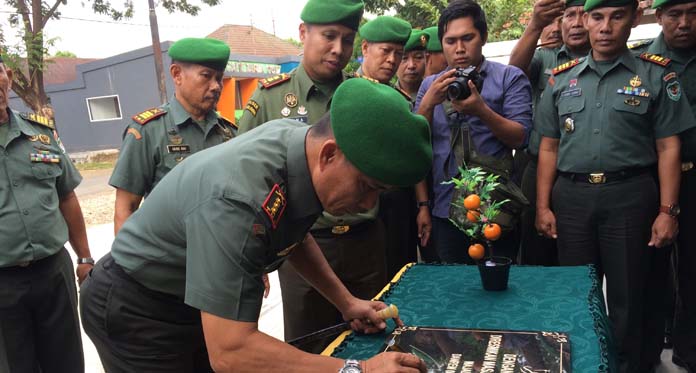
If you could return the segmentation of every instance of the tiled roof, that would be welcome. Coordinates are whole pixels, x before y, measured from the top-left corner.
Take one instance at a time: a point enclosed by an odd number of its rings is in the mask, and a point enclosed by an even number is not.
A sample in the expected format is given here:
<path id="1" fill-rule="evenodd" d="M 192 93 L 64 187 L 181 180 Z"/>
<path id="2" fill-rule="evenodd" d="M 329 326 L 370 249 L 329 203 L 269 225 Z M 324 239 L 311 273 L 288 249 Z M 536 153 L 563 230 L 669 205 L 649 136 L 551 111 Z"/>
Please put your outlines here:
<path id="1" fill-rule="evenodd" d="M 302 48 L 252 26 L 236 25 L 231 25 L 227 24 L 222 26 L 207 36 L 219 40 L 226 42 L 230 47 L 232 54 L 239 54 L 269 57 L 277 57 L 291 55 L 300 55 L 302 52 Z"/>
<path id="2" fill-rule="evenodd" d="M 85 63 L 94 61 L 97 59 L 81 58 L 59 57 L 53 57 L 48 59 L 45 72 L 44 70 L 44 85 L 60 84 L 69 82 L 75 80 L 76 76 L 76 66 Z"/>

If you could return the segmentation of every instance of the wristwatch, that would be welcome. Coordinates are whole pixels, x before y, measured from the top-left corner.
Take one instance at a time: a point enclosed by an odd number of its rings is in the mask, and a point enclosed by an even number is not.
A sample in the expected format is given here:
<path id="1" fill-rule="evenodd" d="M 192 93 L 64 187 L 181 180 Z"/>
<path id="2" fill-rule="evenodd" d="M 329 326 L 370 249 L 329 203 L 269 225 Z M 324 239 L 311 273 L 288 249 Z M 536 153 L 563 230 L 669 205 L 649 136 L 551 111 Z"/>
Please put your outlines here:
<path id="1" fill-rule="evenodd" d="M 427 200 L 423 201 L 417 202 L 417 206 L 418 208 L 423 207 L 430 207 L 430 200 Z"/>
<path id="2" fill-rule="evenodd" d="M 677 218 L 680 213 L 680 209 L 679 205 L 675 204 L 672 204 L 667 206 L 663 205 L 660 206 L 659 210 L 661 213 L 665 213 L 672 217 L 673 217 Z"/>
<path id="3" fill-rule="evenodd" d="M 337 372 L 342 373 L 362 373 L 362 370 L 361 366 L 360 361 L 351 359 L 347 359 L 349 360 L 346 360 L 344 366 Z"/>
<path id="4" fill-rule="evenodd" d="M 94 259 L 90 257 L 85 257 L 83 258 L 79 258 L 77 259 L 77 263 L 78 265 L 83 264 L 87 264 L 94 265 L 95 263 Z"/>

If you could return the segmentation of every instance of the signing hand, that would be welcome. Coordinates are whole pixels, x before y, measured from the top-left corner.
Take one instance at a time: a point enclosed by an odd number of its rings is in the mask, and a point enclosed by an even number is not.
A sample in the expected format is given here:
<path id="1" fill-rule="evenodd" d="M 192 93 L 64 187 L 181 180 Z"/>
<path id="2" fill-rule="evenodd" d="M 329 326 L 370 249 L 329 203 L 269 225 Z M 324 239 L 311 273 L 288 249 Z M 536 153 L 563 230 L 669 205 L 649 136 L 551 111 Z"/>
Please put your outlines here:
<path id="1" fill-rule="evenodd" d="M 351 327 L 353 330 L 362 332 L 368 334 L 380 332 L 386 328 L 386 322 L 378 316 L 377 311 L 382 310 L 388 306 L 382 302 L 376 301 L 368 301 L 355 298 L 347 310 L 343 314 L 344 320 L 351 320 Z M 403 322 L 398 317 L 394 319 L 397 326 L 404 326 Z"/>
<path id="2" fill-rule="evenodd" d="M 369 359 L 365 362 L 365 371 L 372 373 L 410 372 L 417 373 L 415 372 L 427 373 L 427 367 L 423 361 L 415 355 L 411 354 L 395 352 L 383 352 Z"/>

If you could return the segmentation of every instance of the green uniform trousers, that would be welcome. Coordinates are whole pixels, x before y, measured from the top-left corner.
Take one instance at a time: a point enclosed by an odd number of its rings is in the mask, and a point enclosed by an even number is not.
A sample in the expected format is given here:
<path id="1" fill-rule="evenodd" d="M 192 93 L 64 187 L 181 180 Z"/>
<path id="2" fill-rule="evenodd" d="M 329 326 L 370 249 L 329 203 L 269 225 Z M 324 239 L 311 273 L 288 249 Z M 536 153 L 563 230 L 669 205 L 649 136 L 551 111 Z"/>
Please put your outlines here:
<path id="1" fill-rule="evenodd" d="M 363 222 L 351 227 L 349 231 L 341 235 L 333 234 L 330 228 L 310 231 L 334 272 L 353 295 L 362 299 L 371 299 L 386 285 L 387 281 L 384 249 L 385 241 L 385 231 L 383 223 L 378 219 Z M 286 261 L 279 269 L 279 278 L 283 300 L 285 341 L 289 341 L 342 322 L 342 314 L 327 300 L 297 273 L 290 263 Z M 326 346 L 321 342 L 305 349 L 311 352 L 320 352 Z"/>
<path id="2" fill-rule="evenodd" d="M 538 234 L 535 226 L 536 212 L 537 161 L 537 158 L 527 155 L 531 158 L 527 163 L 521 179 L 521 189 L 530 204 L 523 210 L 520 221 L 520 241 L 519 264 L 526 265 L 532 265 L 553 266 L 558 265 L 558 255 L 556 241 L 555 239 L 550 239 Z"/>

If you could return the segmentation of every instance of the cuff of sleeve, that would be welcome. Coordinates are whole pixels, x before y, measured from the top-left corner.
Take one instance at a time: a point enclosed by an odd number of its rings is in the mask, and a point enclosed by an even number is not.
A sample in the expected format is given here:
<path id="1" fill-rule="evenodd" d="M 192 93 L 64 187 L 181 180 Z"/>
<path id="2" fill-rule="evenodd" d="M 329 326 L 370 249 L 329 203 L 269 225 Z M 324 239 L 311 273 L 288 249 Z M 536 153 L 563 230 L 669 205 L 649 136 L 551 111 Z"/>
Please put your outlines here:
<path id="1" fill-rule="evenodd" d="M 185 297 L 185 303 L 190 306 L 200 310 L 226 319 L 245 322 L 257 322 L 260 314 L 261 306 L 261 302 L 251 301 L 247 301 L 221 300 L 210 297 L 194 289 L 187 287 Z"/>

